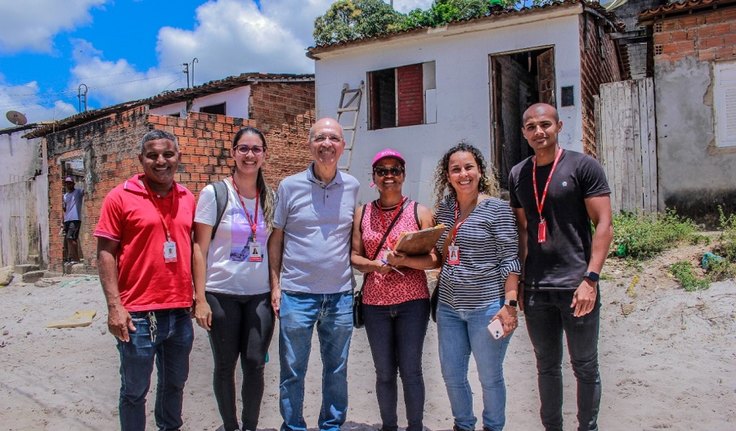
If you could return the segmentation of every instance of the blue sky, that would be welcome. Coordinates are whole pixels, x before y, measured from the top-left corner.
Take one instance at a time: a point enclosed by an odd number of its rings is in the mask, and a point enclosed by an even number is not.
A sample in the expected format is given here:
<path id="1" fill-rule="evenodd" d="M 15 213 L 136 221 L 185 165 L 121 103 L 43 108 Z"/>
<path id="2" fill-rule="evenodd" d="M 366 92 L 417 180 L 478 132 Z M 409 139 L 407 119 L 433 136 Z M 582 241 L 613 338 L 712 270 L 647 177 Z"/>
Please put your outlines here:
<path id="1" fill-rule="evenodd" d="M 182 64 L 198 60 L 194 67 L 194 83 L 198 84 L 246 72 L 295 73 L 313 73 L 313 62 L 305 56 L 305 49 L 313 44 L 312 33 L 314 19 L 325 12 L 333 0 L 32 0 L 0 0 L 0 128 L 12 126 L 4 116 L 8 110 L 23 112 L 31 123 L 65 118 L 78 112 L 78 91 L 80 84 L 87 85 L 87 109 L 94 109 L 186 87 L 187 83 Z M 429 7 L 431 0 L 394 0 L 394 7 L 401 12 Z"/>

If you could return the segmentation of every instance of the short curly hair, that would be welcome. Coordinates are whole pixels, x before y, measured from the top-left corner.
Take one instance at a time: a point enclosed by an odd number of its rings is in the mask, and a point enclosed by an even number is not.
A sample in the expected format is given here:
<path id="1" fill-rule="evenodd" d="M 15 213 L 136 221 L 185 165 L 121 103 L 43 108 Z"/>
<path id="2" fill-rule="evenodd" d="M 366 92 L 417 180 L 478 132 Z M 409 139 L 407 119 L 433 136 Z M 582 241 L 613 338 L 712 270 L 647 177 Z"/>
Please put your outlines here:
<path id="1" fill-rule="evenodd" d="M 481 152 L 474 146 L 464 141 L 460 141 L 459 143 L 448 150 L 439 161 L 436 168 L 434 178 L 435 200 L 435 207 L 437 207 L 445 196 L 448 195 L 455 197 L 456 193 L 454 189 L 450 184 L 448 179 L 450 157 L 457 152 L 467 152 L 472 154 L 479 168 L 480 173 L 479 192 L 495 197 L 500 196 L 499 186 L 492 169 L 488 167 L 486 162 Z"/>

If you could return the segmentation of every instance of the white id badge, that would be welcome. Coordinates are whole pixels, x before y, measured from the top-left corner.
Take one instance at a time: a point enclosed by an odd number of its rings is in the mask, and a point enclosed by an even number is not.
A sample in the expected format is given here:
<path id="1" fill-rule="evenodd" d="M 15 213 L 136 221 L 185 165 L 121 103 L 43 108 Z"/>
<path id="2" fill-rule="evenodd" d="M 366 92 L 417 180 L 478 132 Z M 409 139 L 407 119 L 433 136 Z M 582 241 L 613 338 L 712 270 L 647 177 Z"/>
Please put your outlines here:
<path id="1" fill-rule="evenodd" d="M 164 241 L 163 251 L 164 259 L 165 263 L 172 263 L 177 261 L 177 256 L 176 243 L 172 241 Z"/>
<path id="2" fill-rule="evenodd" d="M 449 246 L 448 247 L 448 261 L 447 259 L 448 264 L 452 265 L 456 265 L 460 264 L 459 250 L 459 246 L 451 245 Z"/>
<path id="3" fill-rule="evenodd" d="M 263 259 L 262 248 L 260 243 L 256 241 L 251 241 L 248 245 L 249 253 L 248 262 L 262 262 Z"/>

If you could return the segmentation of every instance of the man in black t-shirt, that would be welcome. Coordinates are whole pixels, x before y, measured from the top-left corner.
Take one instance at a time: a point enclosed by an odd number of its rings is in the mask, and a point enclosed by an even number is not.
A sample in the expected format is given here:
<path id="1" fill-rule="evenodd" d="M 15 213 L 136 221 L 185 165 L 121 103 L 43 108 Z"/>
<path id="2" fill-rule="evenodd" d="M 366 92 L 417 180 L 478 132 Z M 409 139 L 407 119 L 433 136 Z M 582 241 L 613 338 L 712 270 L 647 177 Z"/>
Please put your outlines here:
<path id="1" fill-rule="evenodd" d="M 519 293 L 529 335 L 536 355 L 541 406 L 540 413 L 546 431 L 562 431 L 562 382 L 561 363 L 563 352 L 562 336 L 566 334 L 571 363 L 577 380 L 578 431 L 596 430 L 601 392 L 597 346 L 598 342 L 600 305 L 598 281 L 613 235 L 609 187 L 602 168 L 598 162 L 589 156 L 560 148 L 557 137 L 563 125 L 555 108 L 547 104 L 538 103 L 528 108 L 522 117 L 522 133 L 536 154 L 513 167 L 509 176 L 510 201 L 516 215 L 520 244 L 519 250 L 524 269 Z"/>

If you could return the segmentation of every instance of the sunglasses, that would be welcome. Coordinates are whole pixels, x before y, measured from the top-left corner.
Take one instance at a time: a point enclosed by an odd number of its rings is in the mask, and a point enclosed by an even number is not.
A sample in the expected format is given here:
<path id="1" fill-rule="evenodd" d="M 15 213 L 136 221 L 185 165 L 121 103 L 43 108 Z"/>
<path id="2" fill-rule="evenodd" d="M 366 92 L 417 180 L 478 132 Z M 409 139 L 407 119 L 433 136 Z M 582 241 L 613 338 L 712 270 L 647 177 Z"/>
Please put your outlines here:
<path id="1" fill-rule="evenodd" d="M 239 145 L 234 148 L 234 149 L 239 153 L 244 155 L 251 151 L 254 155 L 258 155 L 264 152 L 264 148 L 261 146 L 254 146 L 250 147 L 246 145 Z"/>
<path id="2" fill-rule="evenodd" d="M 405 171 L 403 167 L 394 167 L 388 168 L 380 167 L 376 167 L 373 169 L 373 173 L 380 177 L 383 177 L 389 174 L 393 176 L 398 176 L 404 173 L 404 171 Z"/>

